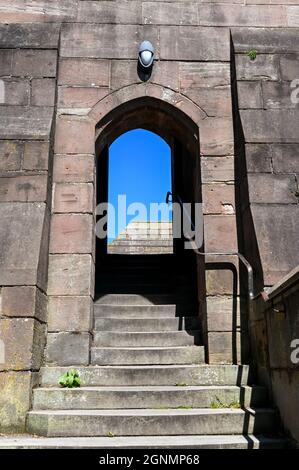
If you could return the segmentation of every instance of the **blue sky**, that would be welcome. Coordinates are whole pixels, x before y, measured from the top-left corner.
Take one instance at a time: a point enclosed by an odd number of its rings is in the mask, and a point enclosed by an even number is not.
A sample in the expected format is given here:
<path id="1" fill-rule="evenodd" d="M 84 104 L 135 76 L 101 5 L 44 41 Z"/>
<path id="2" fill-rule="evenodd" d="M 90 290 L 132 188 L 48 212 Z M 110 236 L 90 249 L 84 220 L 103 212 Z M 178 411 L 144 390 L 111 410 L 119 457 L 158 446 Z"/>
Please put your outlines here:
<path id="1" fill-rule="evenodd" d="M 118 195 L 126 195 L 127 208 L 131 203 L 140 202 L 146 205 L 148 215 L 147 220 L 154 221 L 158 219 L 150 217 L 149 205 L 152 202 L 160 203 L 165 201 L 167 191 L 171 190 L 171 152 L 170 148 L 166 142 L 156 134 L 142 129 L 135 129 L 122 135 L 114 141 L 110 147 L 109 154 L 109 182 L 108 189 L 109 193 L 108 198 L 109 203 L 113 204 L 117 212 L 118 204 Z M 111 221 L 108 215 L 108 240 L 112 241 L 111 232 Z M 116 237 L 121 229 L 116 224 Z M 133 216 L 127 216 L 127 223 L 129 223 Z M 137 220 L 146 220 L 141 214 Z M 161 220 L 169 220 L 169 217 L 165 217 Z"/>

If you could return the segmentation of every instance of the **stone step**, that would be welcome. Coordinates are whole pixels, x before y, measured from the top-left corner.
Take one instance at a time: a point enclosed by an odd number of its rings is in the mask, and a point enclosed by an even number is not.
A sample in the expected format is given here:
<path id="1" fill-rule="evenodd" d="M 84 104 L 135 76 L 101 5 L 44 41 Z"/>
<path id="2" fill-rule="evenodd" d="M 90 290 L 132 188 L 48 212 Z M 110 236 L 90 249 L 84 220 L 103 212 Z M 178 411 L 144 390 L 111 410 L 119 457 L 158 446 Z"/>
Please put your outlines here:
<path id="1" fill-rule="evenodd" d="M 93 345 L 97 347 L 144 347 L 148 346 L 157 347 L 197 345 L 200 344 L 200 336 L 199 331 L 191 331 L 187 333 L 186 331 L 148 332 L 129 332 L 97 331 L 94 334 L 94 340 Z"/>
<path id="2" fill-rule="evenodd" d="M 176 385 L 180 388 L 187 385 L 220 385 L 246 385 L 250 383 L 249 366 L 245 365 L 211 365 L 203 364 L 201 365 L 171 365 L 139 366 L 124 366 L 80 367 L 72 366 L 79 371 L 82 386 L 126 386 L 159 385 Z M 42 387 L 57 386 L 59 377 L 73 367 L 60 367 L 48 366 L 41 368 L 40 379 L 40 383 Z"/>
<path id="3" fill-rule="evenodd" d="M 185 285 L 163 284 L 148 284 L 140 282 L 139 284 L 130 283 L 125 281 L 121 283 L 111 282 L 107 280 L 105 283 L 97 282 L 96 285 L 96 290 L 99 294 L 106 295 L 111 293 L 118 294 L 134 294 L 146 296 L 158 296 L 160 295 L 167 296 L 165 295 L 172 296 L 172 301 L 179 296 L 183 297 L 184 301 L 193 295 L 194 295 L 194 290 L 193 286 L 189 284 Z"/>
<path id="4" fill-rule="evenodd" d="M 141 246 L 132 246 L 129 242 L 125 242 L 127 246 L 109 245 L 108 246 L 108 253 L 115 254 L 128 254 L 128 255 L 136 253 L 137 254 L 144 254 L 148 253 L 150 255 L 157 253 L 157 254 L 161 254 L 163 253 L 168 254 L 173 253 L 173 247 L 171 246 L 149 246 L 145 245 Z"/>
<path id="5" fill-rule="evenodd" d="M 208 409 L 197 408 L 188 410 L 174 409 L 160 410 L 150 409 L 112 410 L 52 410 L 32 411 L 27 414 L 27 432 L 52 437 L 77 436 L 107 436 L 111 433 L 116 436 L 186 435 L 199 435 L 263 433 L 269 432 L 275 428 L 277 417 L 276 412 L 272 409 L 253 409 L 249 408 L 245 410 L 239 409 Z"/>
<path id="6" fill-rule="evenodd" d="M 103 331 L 124 332 L 151 332 L 174 331 L 184 330 L 191 331 L 199 329 L 199 317 L 179 317 L 151 318 L 101 318 L 95 317 L 95 330 Z"/>
<path id="7" fill-rule="evenodd" d="M 33 409 L 36 410 L 46 409 L 50 410 L 89 409 L 113 409 L 154 408 L 154 409 L 187 407 L 194 408 L 210 408 L 213 402 L 218 402 L 217 399 L 227 406 L 234 402 L 247 407 L 260 407 L 266 404 L 267 392 L 265 387 L 260 387 L 214 386 L 188 386 L 184 387 L 168 386 L 140 386 L 138 387 L 83 387 L 75 389 L 58 388 L 38 388 L 34 390 L 33 399 Z"/>
<path id="8" fill-rule="evenodd" d="M 186 298 L 184 297 L 173 294 L 157 294 L 159 295 L 151 294 L 144 295 L 140 294 L 131 294 L 111 293 L 107 293 L 101 295 L 97 294 L 98 296 L 97 300 L 95 301 L 95 305 L 107 304 L 116 305 L 160 305 L 179 304 L 181 305 L 186 303 Z"/>
<path id="9" fill-rule="evenodd" d="M 176 436 L 155 436 L 113 437 L 75 437 L 55 438 L 37 437 L 25 435 L 17 437 L 4 437 L 0 438 L 0 449 L 93 449 L 180 449 L 280 449 L 289 448 L 290 444 L 288 439 L 260 435 L 256 436 L 250 434 L 245 436 L 241 435 L 230 435 L 184 436 L 180 435 Z"/>
<path id="10" fill-rule="evenodd" d="M 128 247 L 130 248 L 139 247 L 172 247 L 173 245 L 173 239 L 171 238 L 154 238 L 149 239 L 145 237 L 143 239 L 133 240 L 128 238 L 126 239 L 119 239 L 114 241 L 113 244 L 109 244 L 107 248 L 118 247 L 124 248 Z"/>
<path id="11" fill-rule="evenodd" d="M 140 365 L 185 364 L 198 364 L 204 362 L 204 347 L 196 346 L 179 346 L 175 347 L 163 347 L 123 348 L 101 348 L 91 347 L 91 365 Z"/>
<path id="12" fill-rule="evenodd" d="M 162 305 L 158 306 L 148 305 L 134 305 L 130 306 L 126 305 L 114 305 L 104 304 L 102 305 L 94 304 L 94 316 L 98 318 L 119 318 L 123 317 L 130 318 L 155 318 L 168 317 L 172 316 L 175 317 L 177 309 L 176 304 L 168 305 Z M 191 311 L 191 307 L 187 307 L 187 311 Z"/>

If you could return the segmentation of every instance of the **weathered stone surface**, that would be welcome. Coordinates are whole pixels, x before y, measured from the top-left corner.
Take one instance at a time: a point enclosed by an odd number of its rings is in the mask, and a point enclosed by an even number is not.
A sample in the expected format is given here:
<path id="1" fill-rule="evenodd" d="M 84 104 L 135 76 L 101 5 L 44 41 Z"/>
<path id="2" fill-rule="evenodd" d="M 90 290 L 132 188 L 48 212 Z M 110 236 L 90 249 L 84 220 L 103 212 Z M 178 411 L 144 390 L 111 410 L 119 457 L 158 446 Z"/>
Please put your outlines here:
<path id="1" fill-rule="evenodd" d="M 125 61 L 113 60 L 111 63 L 111 89 L 118 89 L 141 81 L 138 76 L 136 61 Z M 151 77 L 151 82 L 155 83 L 174 90 L 179 90 L 179 78 L 178 63 L 169 61 L 158 61 L 155 65 Z"/>
<path id="2" fill-rule="evenodd" d="M 285 427 L 291 432 L 292 437 L 298 441 L 299 437 L 299 428 L 297 414 L 293 412 L 299 408 L 298 390 L 299 384 L 299 377 L 298 370 L 283 370 L 272 370 L 271 376 L 272 380 L 272 391 L 275 402 L 279 409 L 280 415 Z"/>
<path id="3" fill-rule="evenodd" d="M 35 285 L 38 281 L 38 266 L 40 255 L 42 237 L 46 238 L 43 231 L 45 212 L 45 205 L 41 203 L 29 203 L 25 204 L 21 203 L 2 203 L 0 206 L 0 218 L 1 222 L 0 227 L 0 285 L 4 286 L 21 285 Z M 20 244 L 20 236 L 22 241 Z"/>
<path id="4" fill-rule="evenodd" d="M 221 182 L 234 181 L 234 157 L 201 157 L 202 183 L 217 182 Z"/>
<path id="5" fill-rule="evenodd" d="M 281 5 L 261 5 L 257 6 L 253 5 L 236 5 L 234 1 L 232 5 L 216 5 L 212 4 L 206 5 L 199 5 L 199 24 L 206 26 L 248 26 L 261 27 L 265 26 L 270 27 L 287 27 L 287 12 L 285 6 Z"/>
<path id="6" fill-rule="evenodd" d="M 231 116 L 232 114 L 231 89 L 229 85 L 228 87 L 215 88 L 211 88 L 185 89 L 181 90 L 184 94 L 188 96 L 192 101 L 199 105 L 202 110 L 209 116 L 216 116 L 220 117 L 225 116 Z"/>
<path id="7" fill-rule="evenodd" d="M 284 54 L 286 55 L 281 55 L 279 56 L 280 60 L 280 64 L 281 76 L 282 80 L 292 81 L 298 78 L 298 65 L 299 55 L 297 54 Z"/>
<path id="8" fill-rule="evenodd" d="M 47 170 L 49 163 L 49 142 L 40 142 L 32 141 L 34 142 L 27 141 L 29 142 L 25 142 L 24 153 L 23 168 L 27 170 Z"/>
<path id="9" fill-rule="evenodd" d="M 263 268 L 264 282 L 266 286 L 270 286 L 277 282 L 292 269 L 299 264 L 299 244 L 298 229 L 299 205 L 261 205 L 253 204 L 251 208 L 260 256 Z"/>
<path id="10" fill-rule="evenodd" d="M 58 47 L 60 24 L 29 23 L 27 24 L 0 24 L 0 43 L 3 48 L 23 48 L 50 49 L 54 49 Z"/>
<path id="11" fill-rule="evenodd" d="M 12 57 L 13 51 L 11 50 L 7 50 L 3 49 L 5 50 L 0 50 L 0 75 L 2 76 L 6 76 L 11 75 L 12 65 Z"/>
<path id="12" fill-rule="evenodd" d="M 296 180 L 294 175 L 276 175 L 267 173 L 267 174 L 256 174 L 248 174 L 249 197 L 250 203 L 265 203 L 269 204 L 273 203 L 284 204 L 298 203 L 298 199 L 296 196 L 297 187 Z"/>
<path id="13" fill-rule="evenodd" d="M 89 333 L 74 333 L 62 332 L 60 333 L 49 333 L 47 339 L 47 345 L 45 353 L 47 363 L 64 366 L 71 365 L 89 365 L 89 355 L 90 337 Z"/>
<path id="14" fill-rule="evenodd" d="M 47 303 L 46 296 L 40 290 L 33 286 L 17 286 L 13 287 L 2 287 L 2 315 L 10 317 L 33 317 L 45 323 L 47 316 Z"/>
<path id="15" fill-rule="evenodd" d="M 239 81 L 237 85 L 238 89 L 238 103 L 239 109 L 256 108 L 263 108 L 263 104 L 262 93 L 261 83 L 257 81 Z"/>
<path id="16" fill-rule="evenodd" d="M 48 332 L 67 331 L 76 331 L 87 332 L 91 330 L 93 303 L 91 297 L 82 297 L 65 296 L 63 297 L 49 297 L 48 314 Z"/>
<path id="17" fill-rule="evenodd" d="M 59 87 L 58 92 L 58 108 L 81 108 L 90 109 L 99 101 L 109 93 L 109 88 L 83 87 Z"/>
<path id="18" fill-rule="evenodd" d="M 221 117 L 209 117 L 209 118 L 202 120 L 200 124 L 200 148 L 201 154 L 206 155 L 204 156 L 213 155 L 217 156 L 220 155 L 233 155 L 234 151 L 234 145 L 233 126 L 232 119 L 227 117 L 219 118 Z"/>
<path id="19" fill-rule="evenodd" d="M 127 1 L 116 1 L 80 1 L 78 10 L 77 21 L 82 23 L 86 22 L 87 23 L 126 24 L 141 24 L 141 8 L 142 2 L 138 1 Z"/>
<path id="20" fill-rule="evenodd" d="M 4 23 L 33 23 L 35 22 L 40 23 L 68 21 L 75 21 L 77 14 L 77 10 L 78 0 L 51 0 L 51 2 L 43 0 L 27 0 L 24 5 L 24 0 L 15 0 L 12 2 L 1 2 L 1 21 Z"/>
<path id="21" fill-rule="evenodd" d="M 22 154 L 22 143 L 6 140 L 0 142 L 0 171 L 9 171 L 16 170 L 20 169 Z"/>
<path id="22" fill-rule="evenodd" d="M 94 204 L 93 201 L 93 184 L 89 183 L 79 183 L 73 184 L 69 183 L 65 184 L 60 182 L 59 184 L 55 184 L 54 195 L 54 211 L 64 213 L 81 213 L 92 212 Z"/>
<path id="23" fill-rule="evenodd" d="M 142 3 L 142 19 L 145 24 L 149 24 L 174 25 L 198 25 L 198 12 L 197 5 L 193 2 L 187 2 L 183 4 L 176 2 L 169 3 L 163 2 L 151 2 L 147 1 Z"/>
<path id="24" fill-rule="evenodd" d="M 230 53 L 229 30 L 225 28 L 210 28 L 208 29 L 199 27 L 169 26 L 162 26 L 160 29 L 160 51 L 161 59 L 172 60 L 215 61 L 229 61 L 230 57 Z"/>
<path id="25" fill-rule="evenodd" d="M 56 77 L 57 61 L 57 52 L 53 50 L 45 50 L 41 51 L 37 50 L 27 50 L 17 49 L 13 51 L 12 70 L 12 76 L 41 77 Z"/>
<path id="26" fill-rule="evenodd" d="M 0 370 L 15 370 L 38 369 L 40 368 L 45 339 L 45 326 L 39 322 L 31 318 L 2 318 L 0 321 L 0 339 L 4 342 L 5 362 L 0 364 Z"/>
<path id="27" fill-rule="evenodd" d="M 299 163 L 299 152 L 297 144 L 275 144 L 271 146 L 272 154 L 272 158 L 273 168 L 275 173 L 298 173 Z"/>
<path id="28" fill-rule="evenodd" d="M 228 257 L 225 257 L 225 261 L 224 259 L 214 263 L 212 265 L 208 263 L 206 266 L 206 289 L 207 295 L 224 295 L 222 294 L 231 295 L 237 295 L 238 291 L 238 285 L 237 270 L 235 265 L 226 261 Z M 215 312 L 213 305 L 210 311 Z M 220 307 L 219 312 L 223 313 L 223 311 Z"/>
<path id="29" fill-rule="evenodd" d="M 238 54 L 236 57 L 236 71 L 238 80 L 279 80 L 280 73 L 279 64 L 279 56 L 277 55 L 264 54 L 258 55 L 255 60 L 251 60 L 247 55 L 242 55 Z"/>
<path id="30" fill-rule="evenodd" d="M 180 62 L 179 66 L 180 88 L 188 90 L 195 88 L 196 89 L 204 87 L 205 88 L 210 88 L 226 86 L 230 86 L 230 68 L 229 64 L 213 62 Z"/>
<path id="31" fill-rule="evenodd" d="M 93 154 L 95 150 L 95 146 L 94 142 L 95 138 L 95 129 L 93 123 L 86 119 L 78 117 L 59 117 L 56 124 L 55 143 L 55 152 L 61 154 Z M 78 139 L 78 135 L 80 135 L 80 139 Z"/>
<path id="32" fill-rule="evenodd" d="M 212 332 L 208 334 L 209 350 L 209 364 L 218 363 L 230 363 L 234 362 L 240 363 L 242 354 L 241 353 L 241 349 L 243 354 L 247 351 L 248 345 L 243 344 L 240 333 L 230 332 Z M 243 352 L 244 348 L 246 350 Z"/>
<path id="33" fill-rule="evenodd" d="M 270 110 L 241 110 L 240 113 L 246 142 L 259 143 L 284 142 L 288 143 L 297 142 L 299 141 L 298 125 L 299 113 L 299 109 L 284 110 L 272 109 Z"/>
<path id="34" fill-rule="evenodd" d="M 29 108 L 20 106 L 1 106 L 0 125 L 0 139 L 20 139 L 43 140 L 48 140 L 50 135 L 53 115 L 53 108 L 45 108 L 47 107 L 39 108 L 33 107 Z"/>
<path id="35" fill-rule="evenodd" d="M 234 47 L 236 52 L 241 52 L 245 53 L 253 48 L 257 49 L 259 53 L 267 54 L 276 53 L 286 53 L 299 52 L 299 32 L 298 28 L 287 29 L 287 28 L 266 28 L 232 28 L 232 36 Z"/>
<path id="36" fill-rule="evenodd" d="M 28 80 L 12 79 L 8 78 L 2 80 L 4 94 L 1 100 L 0 104 L 10 105 L 25 106 L 29 104 L 30 90 L 30 84 Z"/>
<path id="37" fill-rule="evenodd" d="M 235 210 L 235 196 L 234 194 L 235 190 L 234 185 L 216 184 L 205 184 L 202 186 L 203 210 L 204 214 L 226 214 L 230 215 L 234 214 Z"/>
<path id="38" fill-rule="evenodd" d="M 31 101 L 31 106 L 55 106 L 55 96 L 56 88 L 55 79 L 34 79 L 31 83 L 32 90 Z"/>
<path id="39" fill-rule="evenodd" d="M 237 245 L 236 222 L 235 217 L 230 215 L 206 215 L 204 223 L 205 251 L 208 252 L 214 252 L 237 251 Z"/>
<path id="40" fill-rule="evenodd" d="M 290 83 L 282 82 L 278 82 L 276 83 L 272 82 L 262 83 L 262 87 L 264 106 L 265 109 L 285 109 L 296 108 L 298 104 L 296 99 L 292 99 L 293 95 L 292 94 L 293 89 L 291 88 Z"/>
<path id="41" fill-rule="evenodd" d="M 34 175 L 28 176 L 16 175 L 12 175 L 12 176 L 1 178 L 0 197 L 0 202 L 42 202 L 46 201 L 47 197 L 47 175 Z"/>
<path id="42" fill-rule="evenodd" d="M 73 59 L 69 58 L 61 58 L 59 64 L 59 70 L 58 81 L 59 85 L 86 86 L 102 86 L 104 87 L 109 86 L 109 60 L 104 60 L 76 58 Z"/>
<path id="43" fill-rule="evenodd" d="M 118 25 L 75 24 L 65 24 L 62 26 L 61 47 L 61 57 L 105 58 L 126 59 L 136 59 L 138 52 L 138 47 L 140 43 L 145 37 L 155 45 L 158 43 L 158 33 L 157 28 L 150 26 Z"/>
<path id="44" fill-rule="evenodd" d="M 84 255 L 75 254 L 73 255 L 50 255 L 49 260 L 49 270 L 48 291 L 48 295 L 59 296 L 59 295 L 88 296 L 92 294 L 93 287 L 93 276 L 92 272 L 93 268 L 91 255 L 83 254 Z"/>
<path id="45" fill-rule="evenodd" d="M 92 253 L 93 238 L 93 219 L 92 215 L 82 214 L 53 214 L 51 222 L 50 249 L 50 253 Z"/>
<path id="46" fill-rule="evenodd" d="M 94 156 L 90 155 L 56 155 L 54 160 L 53 181 L 59 183 L 65 183 L 69 182 L 73 183 L 88 182 L 93 182 L 94 180 L 95 165 Z"/>
<path id="47" fill-rule="evenodd" d="M 298 27 L 299 25 L 299 10 L 298 5 L 295 1 L 294 4 L 298 6 L 288 6 L 286 7 L 287 15 L 287 23 L 289 27 Z"/>
<path id="48" fill-rule="evenodd" d="M 32 385 L 37 382 L 36 374 L 31 372 L 2 372 L 0 375 L 0 387 L 1 391 L 0 398 L 0 431 L 3 433 L 8 433 L 17 432 L 21 433 L 25 432 L 25 423 L 27 411 L 30 409 L 31 403 L 31 393 Z"/>
<path id="49" fill-rule="evenodd" d="M 245 150 L 246 156 L 246 167 L 248 172 L 253 173 L 272 173 L 272 166 L 273 146 L 268 144 L 246 144 Z"/>

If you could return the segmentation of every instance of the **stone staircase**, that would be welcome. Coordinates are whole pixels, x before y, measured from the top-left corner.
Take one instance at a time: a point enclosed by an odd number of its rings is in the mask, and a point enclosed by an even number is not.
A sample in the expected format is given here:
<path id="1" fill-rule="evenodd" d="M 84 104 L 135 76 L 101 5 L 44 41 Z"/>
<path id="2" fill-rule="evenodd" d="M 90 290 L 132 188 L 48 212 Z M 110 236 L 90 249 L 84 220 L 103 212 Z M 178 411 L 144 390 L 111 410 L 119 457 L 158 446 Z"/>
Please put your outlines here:
<path id="1" fill-rule="evenodd" d="M 194 281 L 180 263 L 179 275 L 175 268 L 177 261 L 174 256 L 158 256 L 150 257 L 109 255 L 109 261 L 103 268 L 97 280 L 98 297 L 94 306 L 94 328 L 89 367 L 77 367 L 81 378 L 82 386 L 76 389 L 62 389 L 57 386 L 58 377 L 70 368 L 63 367 L 43 367 L 39 387 L 34 390 L 32 411 L 28 412 L 27 427 L 29 433 L 53 438 L 58 447 L 75 446 L 79 447 L 156 448 L 229 448 L 284 447 L 288 442 L 278 435 L 279 420 L 275 410 L 268 406 L 267 390 L 263 387 L 250 384 L 249 367 L 245 365 L 205 365 L 204 348 L 201 344 L 200 326 L 196 314 L 196 297 Z M 46 445 L 51 446 L 51 439 Z"/>

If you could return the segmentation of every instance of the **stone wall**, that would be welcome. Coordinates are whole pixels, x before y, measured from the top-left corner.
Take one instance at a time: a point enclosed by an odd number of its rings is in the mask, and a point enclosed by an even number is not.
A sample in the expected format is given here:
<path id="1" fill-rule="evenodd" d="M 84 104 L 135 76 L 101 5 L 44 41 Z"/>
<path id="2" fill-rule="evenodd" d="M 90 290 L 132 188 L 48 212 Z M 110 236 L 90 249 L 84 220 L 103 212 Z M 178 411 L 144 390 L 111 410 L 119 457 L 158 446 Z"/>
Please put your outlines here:
<path id="1" fill-rule="evenodd" d="M 55 25 L 30 24 L 30 25 L 0 24 L 0 74 L 1 92 L 0 107 L 0 284 L 1 289 L 0 336 L 2 343 L 2 360 L 0 366 L 0 413 L 1 429 L 5 431 L 14 430 L 23 431 L 25 414 L 30 404 L 30 391 L 42 361 L 44 347 L 47 316 L 47 301 L 46 297 L 47 283 L 49 226 L 51 205 L 51 172 L 52 134 L 56 89 L 57 53 L 59 34 L 59 27 Z"/>
<path id="2" fill-rule="evenodd" d="M 299 75 L 298 65 L 299 53 L 299 30 L 259 29 L 249 28 L 245 30 L 236 29 L 231 32 L 235 54 L 235 64 L 237 87 L 236 113 L 239 108 L 241 126 L 235 125 L 235 137 L 238 141 L 236 166 L 238 170 L 238 181 L 241 188 L 239 206 L 239 210 L 242 214 L 244 231 L 244 252 L 254 265 L 257 277 L 259 275 L 260 287 L 271 286 L 277 282 L 294 267 L 299 264 L 299 244 L 298 229 L 299 207 L 299 187 L 298 183 L 299 165 L 299 153 L 298 149 L 299 135 L 299 102 L 296 90 L 299 84 L 295 82 Z M 252 61 L 244 52 L 255 48 L 258 56 Z"/>
<path id="3" fill-rule="evenodd" d="M 1 399 L 1 425 L 4 430 L 24 430 L 24 415 L 30 404 L 30 391 L 41 362 L 48 299 L 48 330 L 45 360 L 47 364 L 89 364 L 90 329 L 94 284 L 94 272 L 95 140 L 101 134 L 97 124 L 118 107 L 146 97 L 166 104 L 193 121 L 200 137 L 200 168 L 205 219 L 205 250 L 210 251 L 243 251 L 253 262 L 260 286 L 270 286 L 298 263 L 298 237 L 296 233 L 298 202 L 297 172 L 298 168 L 298 108 L 290 105 L 288 94 L 290 82 L 297 74 L 299 11 L 298 0 L 281 1 L 235 0 L 218 3 L 212 0 L 171 2 L 145 1 L 13 0 L 0 2 L 0 89 L 5 91 L 0 106 L 0 247 L 0 280 L 2 302 L 0 324 L 0 337 L 7 344 L 5 362 L 0 367 Z M 207 344 L 210 362 L 242 361 L 242 351 L 247 349 L 246 309 L 241 308 L 241 290 L 237 280 L 239 267 L 234 257 L 223 263 L 211 256 L 206 274 L 207 300 Z M 151 80 L 142 84 L 137 73 L 137 53 L 140 40 L 150 39 L 156 47 L 156 59 Z M 257 60 L 251 62 L 245 53 L 254 47 L 258 52 Z M 235 70 L 238 83 L 237 94 L 233 82 Z M 48 250 L 48 226 L 51 222 L 50 246 Z"/>
<path id="4" fill-rule="evenodd" d="M 268 290 L 265 300 L 260 296 L 254 303 L 251 311 L 250 324 L 250 329 L 252 344 L 252 349 L 256 363 L 260 383 L 266 384 L 271 393 L 274 402 L 278 408 L 285 428 L 295 440 L 299 442 L 299 429 L 298 420 L 299 398 L 298 391 L 299 377 L 299 269 L 298 267 Z"/>
<path id="5" fill-rule="evenodd" d="M 108 254 L 173 254 L 173 239 L 172 222 L 148 222 L 138 221 L 136 222 L 130 222 L 127 226 L 112 242 L 108 244 L 107 250 Z"/>

